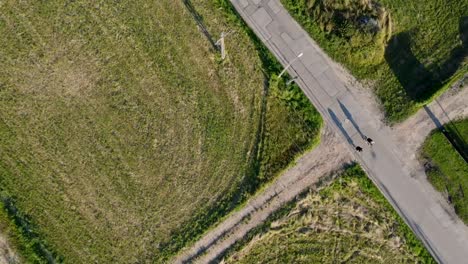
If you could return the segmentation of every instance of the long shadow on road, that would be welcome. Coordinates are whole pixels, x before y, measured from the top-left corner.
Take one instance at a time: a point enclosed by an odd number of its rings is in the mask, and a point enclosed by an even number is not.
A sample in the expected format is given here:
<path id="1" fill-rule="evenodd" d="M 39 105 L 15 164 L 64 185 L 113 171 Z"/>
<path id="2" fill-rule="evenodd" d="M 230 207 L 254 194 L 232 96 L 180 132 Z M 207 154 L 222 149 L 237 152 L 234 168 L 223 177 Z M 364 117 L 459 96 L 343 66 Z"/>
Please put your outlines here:
<path id="1" fill-rule="evenodd" d="M 364 139 L 364 135 L 357 124 L 353 118 L 352 114 L 350 113 L 346 107 L 342 104 L 340 100 L 337 100 L 343 112 L 346 116 L 349 121 L 350 119 L 350 121 L 360 135 L 362 139 L 363 137 Z"/>
<path id="2" fill-rule="evenodd" d="M 328 111 L 332 119 L 337 126 L 345 137 L 349 144 L 351 144 L 354 148 L 354 143 L 353 141 L 346 131 L 342 125 L 342 124 L 339 119 L 333 111 L 329 108 L 328 107 Z"/>

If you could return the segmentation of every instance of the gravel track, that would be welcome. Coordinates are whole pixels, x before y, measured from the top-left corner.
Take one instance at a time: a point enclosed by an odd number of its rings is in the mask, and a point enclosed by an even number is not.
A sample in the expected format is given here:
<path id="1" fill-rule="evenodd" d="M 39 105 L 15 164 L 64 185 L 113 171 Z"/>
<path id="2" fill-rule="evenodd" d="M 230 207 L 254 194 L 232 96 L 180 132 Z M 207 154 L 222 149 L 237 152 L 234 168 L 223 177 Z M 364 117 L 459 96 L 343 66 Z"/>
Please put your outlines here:
<path id="1" fill-rule="evenodd" d="M 173 260 L 174 263 L 185 263 L 189 262 L 202 263 L 208 263 L 216 259 L 231 246 L 237 241 L 243 238 L 250 230 L 259 225 L 272 213 L 281 208 L 286 202 L 290 201 L 307 189 L 312 187 L 317 183 L 325 176 L 329 175 L 338 170 L 351 161 L 351 156 L 339 137 L 337 137 L 327 126 L 322 130 L 321 137 L 321 143 L 315 148 L 298 159 L 295 165 L 291 167 L 284 172 L 272 183 L 265 188 L 258 194 L 247 202 L 243 208 L 234 212 L 226 218 L 223 222 L 213 229 L 209 231 L 198 241 L 192 247 L 187 249 Z"/>

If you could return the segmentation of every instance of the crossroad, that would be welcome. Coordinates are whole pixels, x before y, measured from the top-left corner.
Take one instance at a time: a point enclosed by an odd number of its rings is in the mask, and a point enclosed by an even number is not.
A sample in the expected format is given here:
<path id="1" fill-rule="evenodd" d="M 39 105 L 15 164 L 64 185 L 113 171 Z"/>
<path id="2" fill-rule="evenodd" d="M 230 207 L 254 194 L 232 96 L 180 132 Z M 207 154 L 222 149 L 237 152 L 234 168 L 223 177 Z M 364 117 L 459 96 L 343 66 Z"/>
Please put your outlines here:
<path id="1" fill-rule="evenodd" d="M 404 163 L 407 158 L 401 151 L 390 127 L 384 124 L 376 113 L 361 103 L 357 95 L 338 72 L 328 57 L 287 12 L 278 0 L 231 0 L 236 10 L 277 59 L 286 67 L 293 61 L 287 70 L 320 113 L 326 122 L 337 131 L 353 152 L 354 156 L 387 199 L 421 240 L 436 260 L 440 263 L 468 263 L 468 234 L 466 226 L 448 210 L 449 206 L 435 195 L 428 184 L 421 184 L 416 178 L 424 177 L 423 170 L 415 170 Z M 376 143 L 372 146 L 368 146 L 363 137 L 371 137 Z M 364 150 L 359 153 L 354 151 L 355 146 L 361 146 Z"/>

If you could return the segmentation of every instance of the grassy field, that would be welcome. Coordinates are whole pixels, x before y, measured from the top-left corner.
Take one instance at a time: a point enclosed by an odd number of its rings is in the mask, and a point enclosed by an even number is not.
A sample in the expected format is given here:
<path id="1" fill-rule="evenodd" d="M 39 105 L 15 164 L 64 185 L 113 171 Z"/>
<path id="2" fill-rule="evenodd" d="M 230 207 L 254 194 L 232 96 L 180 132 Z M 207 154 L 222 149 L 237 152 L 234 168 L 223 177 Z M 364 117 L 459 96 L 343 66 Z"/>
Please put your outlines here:
<path id="1" fill-rule="evenodd" d="M 302 105 L 304 96 L 295 86 L 286 87 L 271 74 L 278 70 L 275 64 L 230 11 L 225 8 L 224 1 L 192 1 L 197 14 L 190 13 L 182 1 L 127 1 L 113 3 L 84 1 L 54 1 L 23 3 L 4 1 L 0 4 L 0 110 L 0 185 L 4 211 L 17 227 L 17 236 L 26 238 L 26 260 L 36 256 L 44 261 L 53 258 L 69 263 L 114 262 L 126 263 L 165 260 L 194 239 L 263 183 L 271 178 L 296 155 L 316 142 L 321 121 L 316 111 L 310 105 Z M 228 58 L 223 62 L 211 43 L 222 31 L 235 30 L 227 42 Z M 200 32 L 194 17 L 206 28 L 208 38 Z M 271 90 L 266 84 L 271 76 Z M 296 94 L 291 99 L 285 94 Z"/>
<path id="2" fill-rule="evenodd" d="M 297 19 L 318 43 L 332 58 L 346 66 L 352 74 L 372 87 L 381 101 L 389 122 L 401 121 L 413 113 L 456 80 L 468 72 L 468 2 L 460 0 L 417 0 L 413 1 L 395 0 L 364 1 L 353 0 L 349 1 L 329 0 L 281 0 L 290 13 Z"/>
<path id="3" fill-rule="evenodd" d="M 272 222 L 268 228 L 256 236 L 240 250 L 227 259 L 227 263 L 435 263 L 420 241 L 416 239 L 412 232 L 404 223 L 373 184 L 358 166 L 354 166 L 348 169 L 328 186 L 324 187 L 319 191 L 311 191 L 298 200 L 294 205 L 287 206 L 287 212 L 283 212 L 281 217 Z"/>
<path id="4" fill-rule="evenodd" d="M 468 198 L 464 195 L 468 194 L 468 163 L 463 159 L 463 155 L 468 158 L 468 126 L 468 119 L 457 121 L 445 126 L 446 133 L 457 147 L 459 151 L 457 151 L 442 131 L 436 130 L 432 132 L 423 145 L 421 155 L 425 166 L 428 179 L 437 190 L 444 193 L 454 207 L 456 212 L 463 221 L 468 225 Z"/>

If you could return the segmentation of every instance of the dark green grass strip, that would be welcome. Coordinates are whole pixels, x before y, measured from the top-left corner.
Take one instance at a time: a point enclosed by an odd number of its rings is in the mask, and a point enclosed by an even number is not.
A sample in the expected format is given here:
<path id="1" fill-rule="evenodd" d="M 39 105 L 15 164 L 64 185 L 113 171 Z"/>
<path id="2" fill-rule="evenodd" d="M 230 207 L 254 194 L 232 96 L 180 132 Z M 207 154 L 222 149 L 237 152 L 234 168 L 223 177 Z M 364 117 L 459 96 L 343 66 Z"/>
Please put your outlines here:
<path id="1" fill-rule="evenodd" d="M 424 161 L 428 179 L 437 190 L 444 193 L 449 202 L 453 205 L 457 214 L 464 222 L 468 224 L 468 199 L 466 195 L 468 195 L 468 164 L 463 158 L 462 153 L 466 153 L 467 149 L 466 141 L 468 140 L 468 120 L 464 120 L 456 121 L 449 124 L 444 127 L 444 132 L 441 130 L 434 130 L 426 140 L 422 149 L 422 158 Z M 452 145 L 451 141 L 458 147 L 456 148 Z M 448 138 L 452 139 L 450 142 Z"/>

